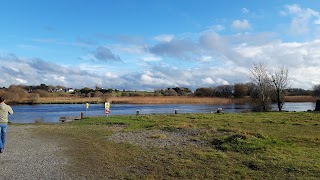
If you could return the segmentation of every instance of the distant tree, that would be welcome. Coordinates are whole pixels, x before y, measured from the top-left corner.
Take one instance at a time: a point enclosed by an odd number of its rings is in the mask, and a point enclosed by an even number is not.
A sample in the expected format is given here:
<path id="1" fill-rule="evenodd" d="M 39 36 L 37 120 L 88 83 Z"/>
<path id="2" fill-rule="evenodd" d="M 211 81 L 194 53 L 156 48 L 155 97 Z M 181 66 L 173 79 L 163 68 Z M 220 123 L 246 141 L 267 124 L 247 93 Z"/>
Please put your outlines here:
<path id="1" fill-rule="evenodd" d="M 251 97 L 254 92 L 256 88 L 256 85 L 254 83 L 250 82 L 251 83 L 245 83 L 246 89 L 247 89 L 246 96 L 247 96 Z"/>
<path id="2" fill-rule="evenodd" d="M 215 93 L 215 88 L 199 88 L 195 90 L 194 95 L 194 96 L 203 97 L 213 97 Z"/>
<path id="3" fill-rule="evenodd" d="M 21 100 L 21 99 L 26 97 L 28 94 L 28 93 L 24 88 L 23 86 L 17 85 L 10 85 L 8 89 L 6 91 L 8 92 L 8 96 L 11 96 L 7 99 L 13 100 L 11 101 L 16 101 Z"/>
<path id="4" fill-rule="evenodd" d="M 39 89 L 32 92 L 38 94 L 39 97 L 49 97 L 50 95 L 48 91 L 47 90 L 43 90 Z"/>
<path id="5" fill-rule="evenodd" d="M 233 93 L 233 86 L 231 85 L 222 85 L 215 88 L 215 96 L 219 97 L 223 97 L 228 98 L 232 97 Z"/>
<path id="6" fill-rule="evenodd" d="M 167 88 L 163 93 L 165 96 L 177 96 L 178 94 L 175 90 L 171 88 Z"/>
<path id="7" fill-rule="evenodd" d="M 121 96 L 125 97 L 129 96 L 129 92 L 123 92 L 122 91 Z"/>
<path id="8" fill-rule="evenodd" d="M 181 87 L 177 87 L 172 89 L 175 90 L 177 92 L 178 96 L 185 96 L 191 93 L 192 92 L 189 88 Z"/>
<path id="9" fill-rule="evenodd" d="M 56 88 L 56 87 L 52 85 L 48 85 L 46 90 L 49 92 L 54 92 Z"/>
<path id="10" fill-rule="evenodd" d="M 37 93 L 30 93 L 28 97 L 29 101 L 29 102 L 33 104 L 38 102 L 38 100 L 40 97 L 41 96 Z"/>
<path id="11" fill-rule="evenodd" d="M 271 93 L 272 87 L 271 80 L 268 73 L 266 65 L 259 63 L 261 64 L 253 64 L 253 68 L 249 69 L 250 74 L 250 78 L 252 82 L 255 86 L 255 88 L 252 95 L 253 103 L 254 107 L 253 108 L 254 111 L 270 111 L 271 109 L 271 102 L 272 104 L 271 97 Z"/>
<path id="12" fill-rule="evenodd" d="M 292 96 L 308 96 L 313 95 L 312 93 L 314 92 L 310 90 L 306 90 L 301 88 L 287 88 L 286 91 L 287 94 L 285 95 Z"/>
<path id="13" fill-rule="evenodd" d="M 233 94 L 235 98 L 242 98 L 246 96 L 247 95 L 248 87 L 246 84 L 240 83 L 238 83 L 234 85 L 234 94 Z"/>
<path id="14" fill-rule="evenodd" d="M 45 84 L 40 84 L 40 86 L 36 89 L 48 90 L 48 86 Z"/>
<path id="15" fill-rule="evenodd" d="M 143 94 L 138 92 L 130 92 L 129 95 L 130 97 L 134 97 L 143 96 Z"/>
<path id="16" fill-rule="evenodd" d="M 107 89 L 106 93 L 112 93 L 113 91 L 114 90 L 110 88 L 108 89 Z"/>
<path id="17" fill-rule="evenodd" d="M 284 67 L 278 67 L 275 72 L 271 74 L 271 80 L 275 90 L 276 94 L 276 100 L 279 112 L 280 111 L 282 111 L 283 103 L 284 105 L 285 89 L 287 88 L 288 84 L 288 69 Z"/>
<path id="18" fill-rule="evenodd" d="M 88 87 L 83 87 L 85 88 L 80 89 L 80 93 L 83 94 L 88 97 L 91 97 L 91 92 L 93 92 L 93 90 L 92 89 Z"/>
<path id="19" fill-rule="evenodd" d="M 163 90 L 162 89 L 158 89 L 154 91 L 154 95 L 157 96 L 162 96 L 163 94 L 162 95 Z"/>
<path id="20" fill-rule="evenodd" d="M 102 89 L 100 86 L 96 85 L 95 88 L 96 92 L 97 91 Z"/>
<path id="21" fill-rule="evenodd" d="M 320 84 L 318 85 L 314 85 L 313 88 L 313 93 L 311 93 L 315 96 L 320 96 Z"/>
<path id="22" fill-rule="evenodd" d="M 110 100 L 112 96 L 112 94 L 110 93 L 106 93 L 104 94 L 100 97 L 101 101 L 106 102 L 106 101 L 110 101 Z"/>
<path id="23" fill-rule="evenodd" d="M 104 94 L 100 91 L 95 91 L 93 95 L 93 97 L 100 97 Z"/>

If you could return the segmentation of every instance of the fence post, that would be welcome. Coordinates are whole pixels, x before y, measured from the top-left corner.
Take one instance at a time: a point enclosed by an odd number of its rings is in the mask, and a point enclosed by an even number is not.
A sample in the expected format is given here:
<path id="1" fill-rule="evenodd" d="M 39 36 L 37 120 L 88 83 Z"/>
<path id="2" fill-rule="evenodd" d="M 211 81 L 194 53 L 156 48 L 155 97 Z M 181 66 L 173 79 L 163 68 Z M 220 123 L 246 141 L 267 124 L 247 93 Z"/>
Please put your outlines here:
<path id="1" fill-rule="evenodd" d="M 320 100 L 317 100 L 316 103 L 315 111 L 320 111 Z"/>

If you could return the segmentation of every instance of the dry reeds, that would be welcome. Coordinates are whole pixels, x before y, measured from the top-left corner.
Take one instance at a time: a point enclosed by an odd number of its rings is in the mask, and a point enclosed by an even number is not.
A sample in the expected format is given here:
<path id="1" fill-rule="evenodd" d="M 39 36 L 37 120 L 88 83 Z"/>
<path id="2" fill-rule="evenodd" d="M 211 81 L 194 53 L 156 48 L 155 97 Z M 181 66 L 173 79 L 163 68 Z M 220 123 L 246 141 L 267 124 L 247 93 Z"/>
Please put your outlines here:
<path id="1" fill-rule="evenodd" d="M 312 96 L 286 96 L 285 98 L 285 102 L 316 102 L 317 98 Z"/>
<path id="2" fill-rule="evenodd" d="M 242 98 L 238 99 L 234 98 L 205 97 L 198 97 L 176 96 L 150 96 L 128 97 L 109 97 L 105 98 L 97 97 L 86 97 L 71 96 L 67 97 L 40 97 L 35 100 L 31 102 L 29 98 L 23 98 L 15 103 L 27 103 L 50 104 L 81 104 L 89 102 L 90 103 L 102 103 L 107 99 L 110 103 L 117 104 L 218 104 L 241 103 L 248 103 L 250 100 L 250 98 Z M 285 102 L 316 102 L 317 98 L 310 96 L 285 96 Z"/>
<path id="3" fill-rule="evenodd" d="M 233 100 L 230 98 L 221 98 L 213 97 L 215 98 L 206 97 L 208 98 L 200 97 L 181 97 L 177 96 L 171 97 L 173 96 L 168 97 L 167 96 L 163 97 L 115 97 L 111 98 L 111 102 L 113 103 L 117 103 L 124 104 L 122 103 L 137 104 L 224 104 L 233 103 Z"/>

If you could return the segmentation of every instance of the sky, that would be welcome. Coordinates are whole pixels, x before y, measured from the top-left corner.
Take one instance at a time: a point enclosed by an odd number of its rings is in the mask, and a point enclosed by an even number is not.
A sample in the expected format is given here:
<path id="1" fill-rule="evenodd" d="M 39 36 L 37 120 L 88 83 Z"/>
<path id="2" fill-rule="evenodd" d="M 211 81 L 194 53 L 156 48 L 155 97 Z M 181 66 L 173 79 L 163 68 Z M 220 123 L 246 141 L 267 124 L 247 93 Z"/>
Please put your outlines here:
<path id="1" fill-rule="evenodd" d="M 293 88 L 311 89 L 315 85 L 320 84 L 320 3 L 315 0 L 277 0 L 273 1 L 263 0 L 120 0 L 0 0 L 0 68 L 1 74 L 0 87 L 7 87 L 12 84 L 35 85 L 44 84 L 71 88 L 96 87 L 109 88 L 123 90 L 142 90 L 151 91 L 171 87 L 186 87 L 194 90 L 201 87 L 212 87 L 250 82 L 249 75 L 249 70 L 255 62 L 265 64 L 271 72 L 280 67 L 286 67 L 289 72 L 289 86 Z"/>

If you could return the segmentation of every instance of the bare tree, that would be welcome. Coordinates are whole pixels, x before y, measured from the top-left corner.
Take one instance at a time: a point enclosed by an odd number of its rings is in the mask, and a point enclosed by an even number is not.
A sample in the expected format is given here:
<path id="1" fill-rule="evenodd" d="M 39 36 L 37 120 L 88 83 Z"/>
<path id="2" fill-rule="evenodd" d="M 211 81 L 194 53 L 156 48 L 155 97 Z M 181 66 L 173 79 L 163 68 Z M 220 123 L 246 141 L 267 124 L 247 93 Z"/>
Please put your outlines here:
<path id="1" fill-rule="evenodd" d="M 271 81 L 266 65 L 261 63 L 256 64 L 256 62 L 250 70 L 249 68 L 250 74 L 250 78 L 255 86 L 255 95 L 253 99 L 254 101 L 254 110 L 257 111 L 267 111 L 271 110 L 271 103 L 270 92 L 272 87 L 271 85 Z"/>
<path id="2" fill-rule="evenodd" d="M 313 88 L 313 94 L 312 92 L 313 96 L 320 96 L 320 84 L 316 85 L 314 85 Z"/>
<path id="3" fill-rule="evenodd" d="M 287 88 L 288 84 L 288 69 L 284 67 L 278 67 L 271 76 L 272 83 L 276 92 L 276 98 L 277 104 L 279 111 L 282 111 L 282 108 L 284 103 L 285 89 Z"/>

